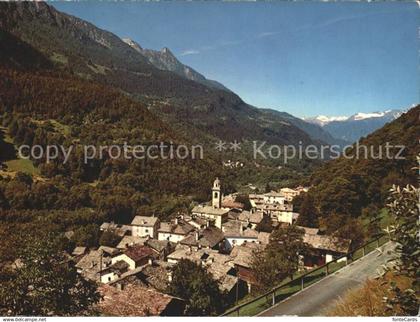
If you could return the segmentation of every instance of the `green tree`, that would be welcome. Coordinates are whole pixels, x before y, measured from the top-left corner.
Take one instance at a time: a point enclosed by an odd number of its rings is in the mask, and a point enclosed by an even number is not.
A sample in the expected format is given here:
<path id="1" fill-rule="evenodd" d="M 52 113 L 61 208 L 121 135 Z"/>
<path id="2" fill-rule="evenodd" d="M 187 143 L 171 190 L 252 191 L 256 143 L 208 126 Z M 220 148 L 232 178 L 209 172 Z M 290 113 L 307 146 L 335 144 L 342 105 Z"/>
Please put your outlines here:
<path id="1" fill-rule="evenodd" d="M 252 206 L 249 199 L 249 195 L 245 194 L 240 194 L 236 197 L 235 201 L 243 204 L 245 210 L 251 210 Z"/>
<path id="2" fill-rule="evenodd" d="M 420 263 L 420 255 L 419 257 L 420 243 L 418 238 L 419 224 L 418 219 L 420 215 L 419 207 L 420 193 L 420 189 L 408 185 L 402 189 L 398 186 L 394 186 L 391 190 L 390 202 L 388 205 L 391 215 L 394 217 L 396 224 L 391 227 L 391 237 L 397 244 L 397 251 L 399 255 L 399 261 L 395 268 L 397 274 L 409 277 L 412 281 L 411 288 L 405 290 L 398 288 L 395 284 L 391 286 L 393 292 L 395 292 L 395 297 L 388 299 L 388 306 L 391 312 L 396 305 L 408 315 L 418 315 L 419 301 L 416 295 L 419 291 L 419 282 L 418 278 Z"/>
<path id="3" fill-rule="evenodd" d="M 265 215 L 261 221 L 257 225 L 255 229 L 260 232 L 264 232 L 271 233 L 273 230 L 273 222 L 269 215 Z"/>
<path id="4" fill-rule="evenodd" d="M 254 252 L 251 264 L 252 270 L 261 290 L 263 291 L 268 289 L 279 283 L 287 277 L 291 275 L 298 270 L 300 263 L 299 256 L 304 255 L 308 253 L 308 246 L 303 240 L 304 231 L 293 225 L 283 228 L 281 227 L 272 233 L 269 243 L 264 250 Z"/>
<path id="5" fill-rule="evenodd" d="M 380 222 L 381 218 L 379 208 L 374 204 L 370 204 L 362 210 L 362 217 L 367 219 L 369 220 L 368 227 L 368 235 L 373 238 L 378 236 L 378 235 L 382 234 L 382 231 L 380 226 Z"/>
<path id="6" fill-rule="evenodd" d="M 75 242 L 77 246 L 94 247 L 98 246 L 99 242 L 99 229 L 98 225 L 94 224 L 88 224 L 88 225 L 80 227 L 74 231 L 74 234 L 71 240 Z"/>
<path id="7" fill-rule="evenodd" d="M 169 286 L 169 293 L 186 300 L 187 302 L 186 314 L 192 316 L 201 316 L 216 315 L 222 312 L 224 305 L 224 294 L 219 290 L 219 286 L 217 281 L 213 279 L 212 275 L 203 267 L 187 259 L 182 259 L 173 267 L 172 274 L 172 280 Z"/>
<path id="8" fill-rule="evenodd" d="M 85 280 L 78 274 L 72 263 L 68 261 L 64 254 L 58 247 L 56 238 L 49 236 L 39 239 L 28 240 L 28 246 L 24 248 L 19 257 L 19 265 L 0 285 L 0 314 L 7 315 L 45 316 L 50 315 L 83 315 L 88 314 L 92 304 L 97 303 L 100 298 L 93 283 Z"/>
<path id="9" fill-rule="evenodd" d="M 300 207 L 299 216 L 297 222 L 297 224 L 301 226 L 315 228 L 319 227 L 318 219 L 319 213 L 316 207 L 315 206 L 313 196 L 307 193 Z"/>
<path id="10" fill-rule="evenodd" d="M 122 239 L 118 235 L 113 232 L 108 230 L 103 232 L 99 240 L 99 244 L 103 246 L 115 247 L 120 241 Z"/>

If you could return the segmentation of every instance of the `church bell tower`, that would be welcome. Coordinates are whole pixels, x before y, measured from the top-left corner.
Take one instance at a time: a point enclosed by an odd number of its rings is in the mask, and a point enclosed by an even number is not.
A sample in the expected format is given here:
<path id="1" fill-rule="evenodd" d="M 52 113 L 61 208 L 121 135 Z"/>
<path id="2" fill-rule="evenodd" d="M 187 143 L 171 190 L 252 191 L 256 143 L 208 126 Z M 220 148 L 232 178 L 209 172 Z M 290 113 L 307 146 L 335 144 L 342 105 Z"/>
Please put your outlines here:
<path id="1" fill-rule="evenodd" d="M 220 180 L 217 178 L 216 178 L 213 185 L 212 190 L 212 206 L 215 208 L 221 208 L 221 191 Z"/>

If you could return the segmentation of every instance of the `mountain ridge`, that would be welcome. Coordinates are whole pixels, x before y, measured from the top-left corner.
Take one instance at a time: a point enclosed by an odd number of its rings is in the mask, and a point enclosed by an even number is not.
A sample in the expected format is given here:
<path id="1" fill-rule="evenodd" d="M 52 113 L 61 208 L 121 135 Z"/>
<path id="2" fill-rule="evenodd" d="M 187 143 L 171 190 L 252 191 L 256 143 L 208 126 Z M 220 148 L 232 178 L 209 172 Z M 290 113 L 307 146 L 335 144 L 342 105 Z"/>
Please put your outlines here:
<path id="1" fill-rule="evenodd" d="M 207 79 L 207 78 L 192 68 L 180 62 L 176 56 L 171 52 L 169 48 L 163 47 L 160 51 L 149 49 L 144 49 L 140 44 L 133 40 L 129 38 L 122 38 L 123 41 L 147 58 L 151 64 L 161 70 L 165 70 L 173 72 L 184 78 L 198 82 L 206 86 L 213 88 L 229 91 L 225 86 L 216 81 Z"/>
<path id="2" fill-rule="evenodd" d="M 258 140 L 281 144 L 319 144 L 305 132 L 292 124 L 286 124 L 280 119 L 270 122 L 261 122 L 261 112 L 256 108 L 245 103 L 239 96 L 234 93 L 212 88 L 165 70 L 158 69 L 143 55 L 115 35 L 79 18 L 59 12 L 50 5 L 43 2 L 37 3 L 21 2 L 23 3 L 1 3 L 0 19 L 2 28 L 14 36 L 18 37 L 48 57 L 59 68 L 83 78 L 117 88 L 146 105 L 148 109 L 176 127 L 182 135 L 191 136 L 198 141 L 233 140 Z M 163 51 L 169 55 L 168 50 Z"/>

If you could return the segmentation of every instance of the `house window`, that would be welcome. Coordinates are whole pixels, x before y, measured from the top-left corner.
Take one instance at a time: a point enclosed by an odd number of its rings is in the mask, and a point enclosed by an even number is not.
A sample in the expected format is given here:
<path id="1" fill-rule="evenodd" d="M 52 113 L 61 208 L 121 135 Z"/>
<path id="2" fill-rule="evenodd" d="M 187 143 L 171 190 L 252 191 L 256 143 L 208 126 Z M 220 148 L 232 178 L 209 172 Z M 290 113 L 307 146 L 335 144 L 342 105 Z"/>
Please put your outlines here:
<path id="1" fill-rule="evenodd" d="M 148 233 L 150 231 L 147 229 L 145 229 L 145 232 Z"/>
<path id="2" fill-rule="evenodd" d="M 108 282 L 112 281 L 111 280 L 111 277 L 108 277 Z"/>

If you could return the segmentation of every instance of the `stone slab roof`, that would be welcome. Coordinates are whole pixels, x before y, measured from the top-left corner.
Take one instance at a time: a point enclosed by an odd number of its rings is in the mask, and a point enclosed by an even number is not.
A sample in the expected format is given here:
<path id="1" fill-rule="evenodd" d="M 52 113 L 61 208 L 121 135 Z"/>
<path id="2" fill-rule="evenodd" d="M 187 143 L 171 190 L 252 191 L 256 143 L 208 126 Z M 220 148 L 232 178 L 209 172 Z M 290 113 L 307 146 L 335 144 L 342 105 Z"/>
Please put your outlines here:
<path id="1" fill-rule="evenodd" d="M 338 238 L 330 236 L 324 235 L 317 235 L 305 234 L 303 240 L 304 242 L 309 244 L 312 248 L 326 250 L 344 254 L 348 252 L 351 244 L 351 240 Z"/>
<path id="2" fill-rule="evenodd" d="M 211 206 L 205 205 L 198 205 L 192 209 L 192 213 L 205 214 L 209 215 L 222 216 L 226 214 L 230 211 L 229 209 L 219 208 L 215 208 Z"/>
<path id="3" fill-rule="evenodd" d="M 157 217 L 145 216 L 135 216 L 131 223 L 131 225 L 137 226 L 152 227 L 157 223 L 158 219 Z"/>
<path id="4" fill-rule="evenodd" d="M 105 315 L 116 316 L 157 316 L 162 315 L 172 301 L 183 302 L 181 300 L 166 294 L 161 293 L 155 290 L 135 285 L 127 285 L 123 290 L 119 290 L 116 288 L 109 285 L 103 285 L 99 287 L 99 291 L 103 298 L 96 307 Z"/>

